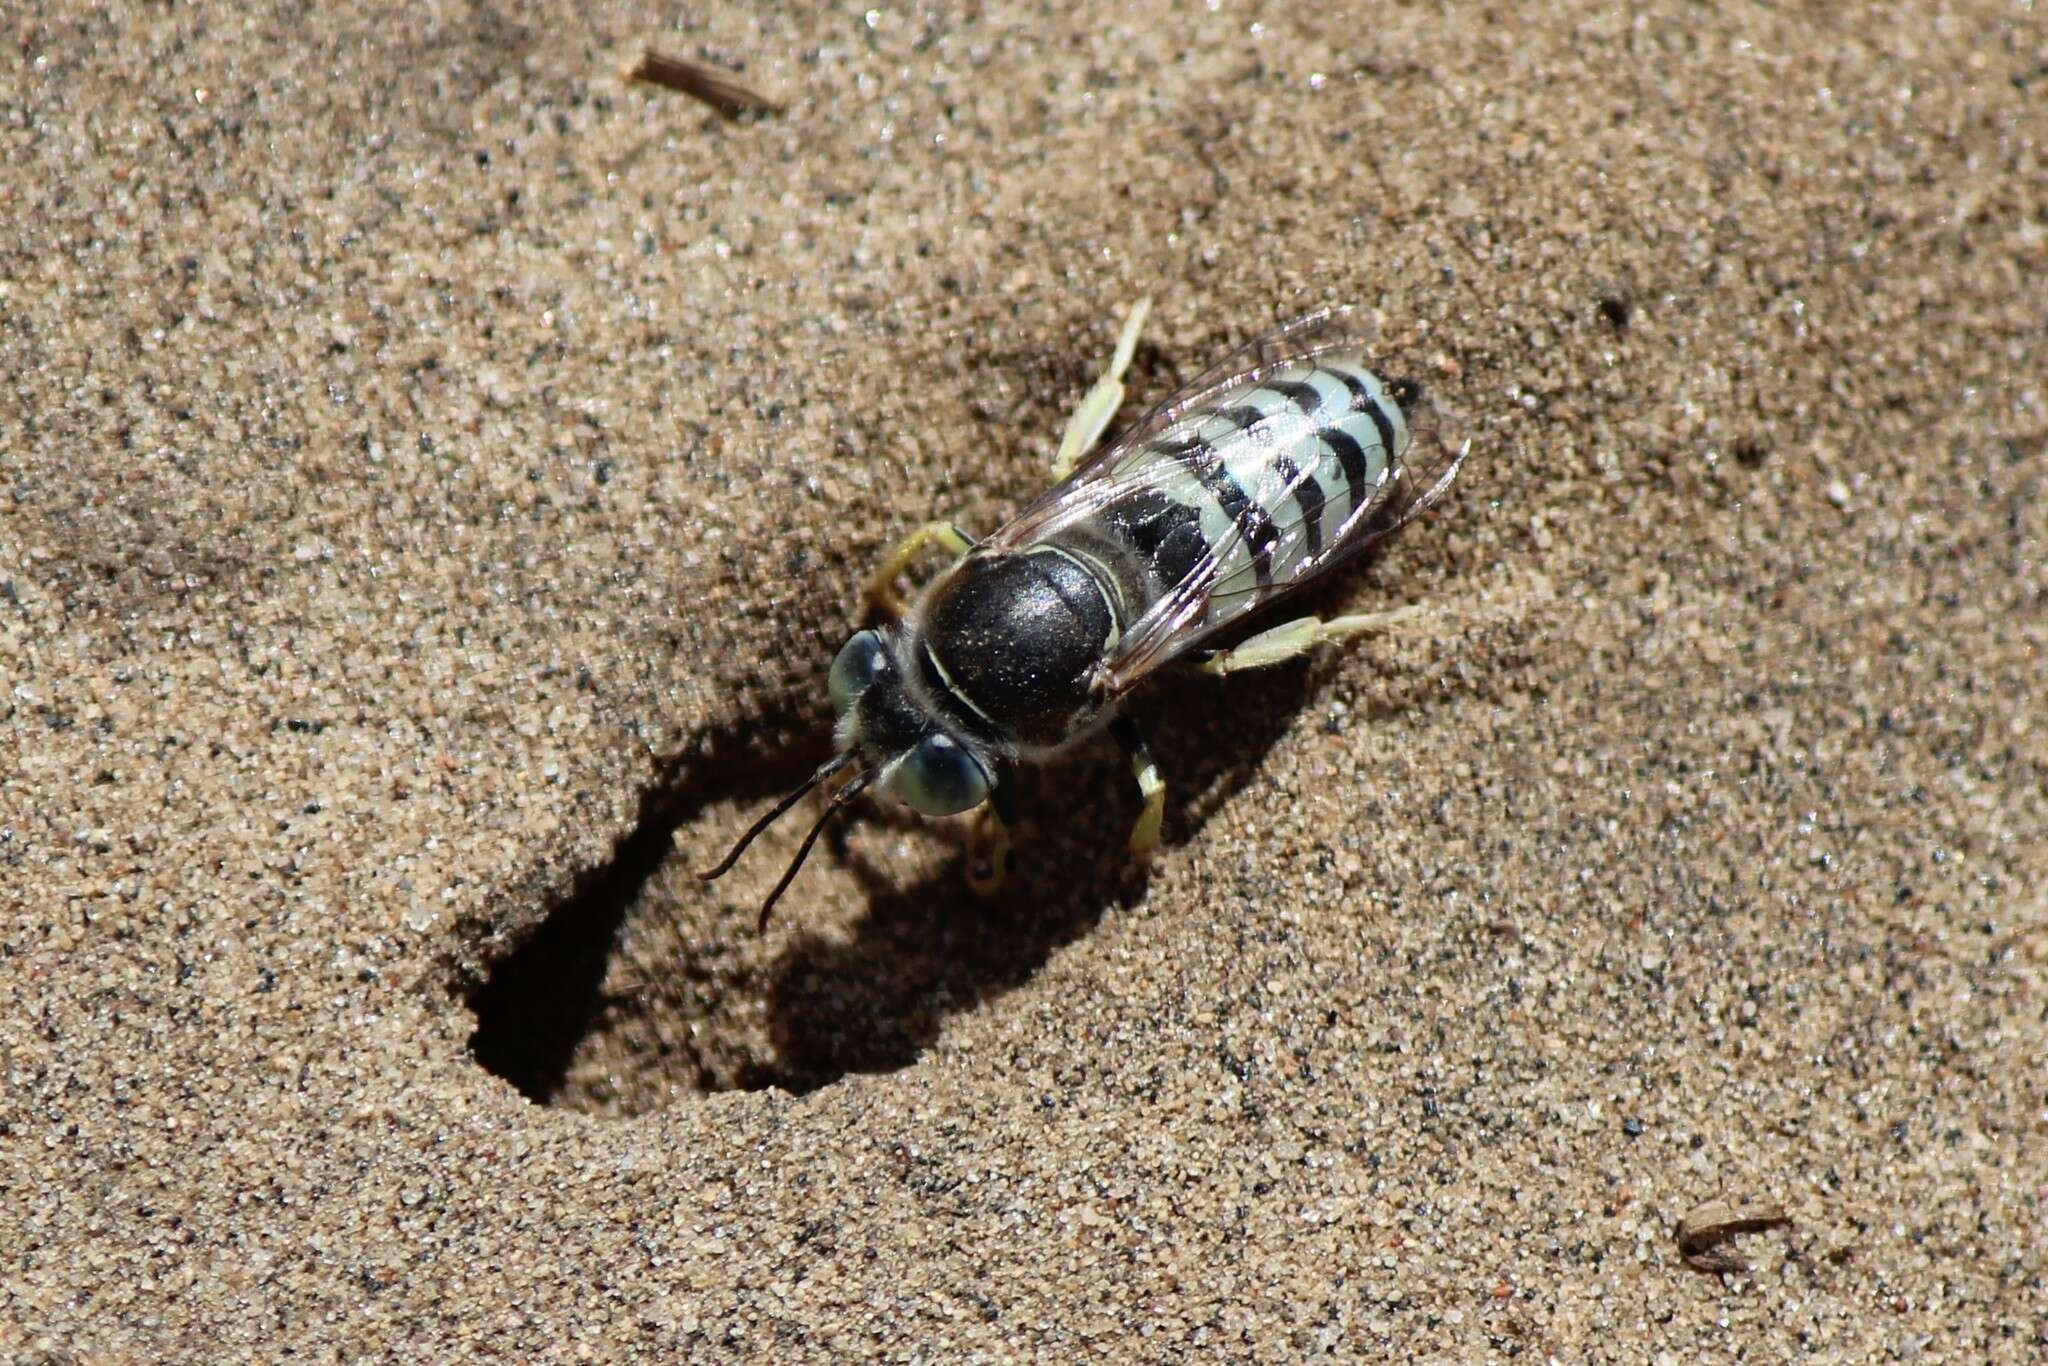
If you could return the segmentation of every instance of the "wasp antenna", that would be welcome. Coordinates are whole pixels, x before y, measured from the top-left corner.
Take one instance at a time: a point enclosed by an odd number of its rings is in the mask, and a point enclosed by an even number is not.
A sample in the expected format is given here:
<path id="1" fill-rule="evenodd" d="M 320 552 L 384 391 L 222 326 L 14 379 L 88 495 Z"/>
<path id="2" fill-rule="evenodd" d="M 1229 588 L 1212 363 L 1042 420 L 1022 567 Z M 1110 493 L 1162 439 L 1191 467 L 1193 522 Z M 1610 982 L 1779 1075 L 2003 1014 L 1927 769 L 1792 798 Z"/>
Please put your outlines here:
<path id="1" fill-rule="evenodd" d="M 714 867 L 697 875 L 700 881 L 713 881 L 731 869 L 755 838 L 771 825 L 820 783 L 848 765 L 852 759 L 852 751 L 837 755 L 818 768 L 815 772 L 781 800 L 742 835 L 727 855 Z"/>
<path id="2" fill-rule="evenodd" d="M 866 788 L 874 775 L 871 769 L 858 774 L 838 791 L 808 833 L 781 879 L 771 891 L 762 905 L 756 933 L 765 933 L 774 905 L 794 879 L 828 822 Z"/>

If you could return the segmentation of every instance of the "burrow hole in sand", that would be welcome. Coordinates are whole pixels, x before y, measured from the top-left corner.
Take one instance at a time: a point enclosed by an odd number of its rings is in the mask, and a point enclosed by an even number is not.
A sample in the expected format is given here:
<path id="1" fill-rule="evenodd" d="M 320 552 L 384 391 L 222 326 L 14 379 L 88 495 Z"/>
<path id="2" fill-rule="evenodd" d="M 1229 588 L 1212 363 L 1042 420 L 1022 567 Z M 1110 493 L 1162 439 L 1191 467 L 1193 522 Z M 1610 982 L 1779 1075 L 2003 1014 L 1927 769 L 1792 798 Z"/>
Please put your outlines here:
<path id="1" fill-rule="evenodd" d="M 775 1087 L 805 1093 L 854 1074 L 889 1072 L 914 1064 L 953 1014 L 986 1006 L 1030 978 L 1058 947 L 1088 932 L 1108 910 L 1143 896 L 1121 848 L 1138 803 L 1122 758 L 1107 740 L 1092 742 L 1057 767 L 1023 773 L 1019 793 L 1024 819 L 1010 882 L 990 901 L 972 896 L 964 883 L 962 821 L 929 821 L 863 799 L 826 834 L 780 904 L 767 935 L 756 933 L 757 911 L 820 808 L 813 796 L 764 834 L 724 879 L 704 885 L 694 873 L 715 863 L 746 826 L 825 758 L 823 724 L 750 725 L 707 738 L 671 776 L 643 795 L 638 819 L 604 863 L 586 871 L 532 932 L 460 992 L 477 1019 L 470 1050 L 480 1065 L 537 1102 L 608 1115 L 647 1114 L 691 1093 Z M 1287 726 L 1304 691 L 1301 675 L 1289 669 L 1222 691 L 1203 680 L 1163 688 L 1140 709 L 1169 782 L 1167 846 L 1197 839 L 1205 819 L 1253 773 L 1257 758 Z M 765 753 L 761 735 L 794 737 L 780 753 Z"/>
<path id="2" fill-rule="evenodd" d="M 778 761 L 713 744 L 709 757 L 643 797 L 639 819 L 604 864 L 586 872 L 531 933 L 462 993 L 477 1020 L 470 1051 L 480 1065 L 540 1103 L 617 1116 L 649 1113 L 691 1093 L 776 1087 L 804 1093 L 854 1074 L 892 1071 L 913 1064 L 952 1013 L 975 1008 L 1028 979 L 1056 947 L 1085 932 L 1117 897 L 1127 894 L 1107 843 L 1076 829 L 1062 832 L 987 902 L 970 895 L 962 873 L 964 828 L 959 821 L 928 822 L 864 801 L 829 829 L 780 903 L 767 934 L 756 933 L 757 911 L 823 805 L 813 796 L 759 838 L 731 873 L 707 886 L 694 875 L 717 861 L 738 834 L 824 757 L 808 750 Z M 1113 790 L 1115 768 L 1106 755 L 1061 768 L 1060 779 Z M 1032 780 L 1025 789 L 1036 804 L 1058 803 L 1057 791 Z M 1101 804 L 1112 822 L 1135 812 L 1136 802 L 1112 799 Z M 1029 833 L 1037 841 L 1047 818 L 1040 811 Z"/>

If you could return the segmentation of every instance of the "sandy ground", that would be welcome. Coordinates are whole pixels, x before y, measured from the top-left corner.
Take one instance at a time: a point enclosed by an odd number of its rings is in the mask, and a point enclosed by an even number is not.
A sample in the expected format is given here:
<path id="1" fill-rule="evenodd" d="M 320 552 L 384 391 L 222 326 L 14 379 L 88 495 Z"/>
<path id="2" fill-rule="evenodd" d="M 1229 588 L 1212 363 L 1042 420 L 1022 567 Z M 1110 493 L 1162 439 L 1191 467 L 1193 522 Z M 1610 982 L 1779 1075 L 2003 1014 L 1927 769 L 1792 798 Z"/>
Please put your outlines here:
<path id="1" fill-rule="evenodd" d="M 613 6 L 46 6 L 14 15 L 0 113 L 0 1062 L 0 1355 L 81 1359 L 635 1355 L 1131 1358 L 2032 1359 L 2048 1344 L 2048 601 L 2048 19 L 2031 6 L 1294 7 L 998 3 L 935 10 Z M 1474 445 L 1455 497 L 1321 597 L 1333 611 L 1423 603 L 1419 628 L 1227 684 L 1167 680 L 1138 703 L 1172 785 L 1167 844 L 1148 882 L 1127 877 L 1118 846 L 1137 803 L 1106 746 L 1024 783 L 1023 868 L 993 905 L 962 888 L 959 827 L 866 812 L 820 850 L 763 938 L 752 914 L 801 832 L 794 821 L 709 889 L 689 878 L 829 746 L 821 677 L 881 548 L 928 516 L 988 530 L 1039 487 L 1058 428 L 1140 293 L 1159 303 L 1131 379 L 1141 403 L 1275 320 L 1331 300 L 1377 309 L 1389 367 L 1430 383 Z M 736 122 L 614 74 L 645 43 L 740 69 L 788 110 Z M 1681 1222 L 1719 1204 L 1751 1219 L 1725 1242 L 1681 1245 Z"/>

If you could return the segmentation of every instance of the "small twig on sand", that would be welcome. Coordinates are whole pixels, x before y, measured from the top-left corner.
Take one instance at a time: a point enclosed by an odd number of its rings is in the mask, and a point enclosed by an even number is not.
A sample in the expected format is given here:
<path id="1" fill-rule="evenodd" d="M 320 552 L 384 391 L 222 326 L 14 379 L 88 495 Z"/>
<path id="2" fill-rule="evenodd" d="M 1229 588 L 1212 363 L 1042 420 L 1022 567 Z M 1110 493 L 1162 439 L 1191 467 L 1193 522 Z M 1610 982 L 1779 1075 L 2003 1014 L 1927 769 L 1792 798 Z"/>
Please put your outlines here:
<path id="1" fill-rule="evenodd" d="M 731 119 L 749 113 L 780 113 L 785 105 L 739 82 L 726 72 L 699 61 L 662 54 L 647 48 L 636 63 L 622 73 L 627 80 L 652 84 L 689 95 Z"/>

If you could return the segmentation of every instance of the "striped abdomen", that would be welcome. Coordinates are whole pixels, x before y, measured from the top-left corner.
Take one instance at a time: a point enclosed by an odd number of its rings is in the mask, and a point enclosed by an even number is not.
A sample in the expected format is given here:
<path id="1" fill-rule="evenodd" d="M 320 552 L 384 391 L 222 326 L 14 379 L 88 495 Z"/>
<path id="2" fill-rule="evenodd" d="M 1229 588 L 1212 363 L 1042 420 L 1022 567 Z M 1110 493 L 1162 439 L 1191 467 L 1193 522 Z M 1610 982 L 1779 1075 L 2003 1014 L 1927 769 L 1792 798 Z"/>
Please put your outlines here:
<path id="1" fill-rule="evenodd" d="M 1215 627 L 1251 611 L 1359 527 L 1410 442 L 1406 419 L 1384 384 L 1354 354 L 1322 355 L 1217 397 L 1117 460 L 1112 478 L 1125 489 L 1086 520 L 1054 533 L 1050 542 L 1097 564 L 1118 625 L 1126 627 L 1177 585 L 1203 569 L 1206 555 L 1217 560 L 1200 623 Z"/>
<path id="2" fill-rule="evenodd" d="M 1361 536 L 1410 441 L 1409 427 L 1399 406 L 1357 355 L 1321 355 L 1220 395 L 1090 471 L 1086 484 L 1063 485 L 1058 497 L 1091 499 L 1085 514 L 1015 543 L 976 549 L 933 582 L 902 645 L 904 671 L 960 731 L 993 743 L 1043 751 L 1064 743 L 1097 716 L 1107 696 L 1098 684 L 1126 641 L 1163 628 L 1147 612 L 1178 594 L 1168 639 L 1234 621 L 1293 584 L 1301 573 L 1329 564 L 1348 538 Z"/>

